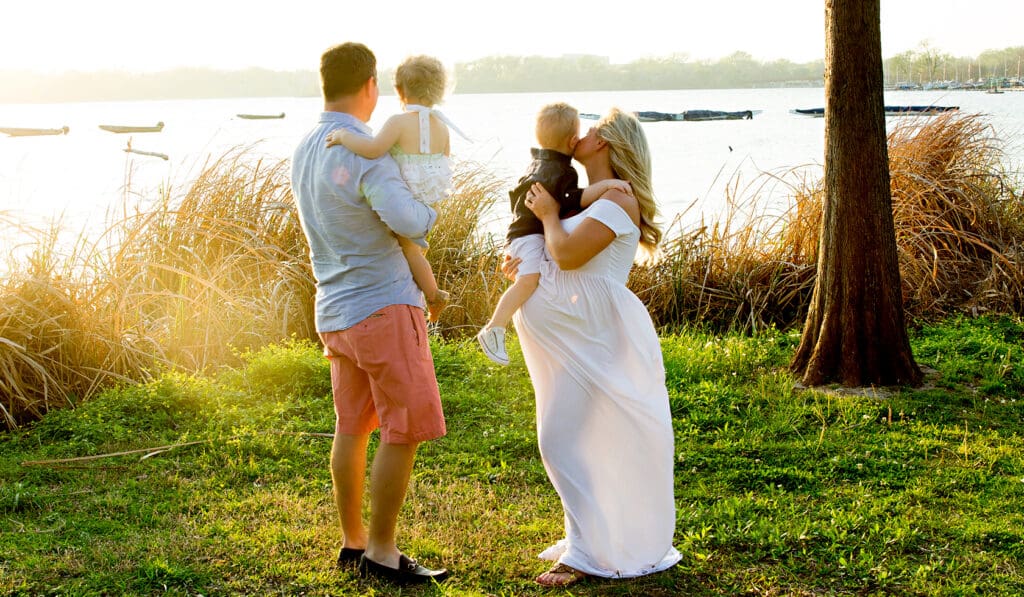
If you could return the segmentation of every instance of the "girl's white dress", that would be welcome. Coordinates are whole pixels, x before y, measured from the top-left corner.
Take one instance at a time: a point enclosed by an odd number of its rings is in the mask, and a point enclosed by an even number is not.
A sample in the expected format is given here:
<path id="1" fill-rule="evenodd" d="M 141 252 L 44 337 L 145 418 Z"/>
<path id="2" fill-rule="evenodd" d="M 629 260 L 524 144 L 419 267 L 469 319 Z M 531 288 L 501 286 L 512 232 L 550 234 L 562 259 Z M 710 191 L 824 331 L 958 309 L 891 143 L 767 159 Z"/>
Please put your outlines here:
<path id="1" fill-rule="evenodd" d="M 396 145 L 389 151 L 398 165 L 400 172 L 416 199 L 422 203 L 430 205 L 450 196 L 453 190 L 452 181 L 453 174 L 449 157 L 442 153 L 430 153 L 430 115 L 435 115 L 451 129 L 462 134 L 439 110 L 423 106 L 408 104 L 405 109 L 417 112 L 419 117 L 419 154 L 407 154 Z"/>
<path id="2" fill-rule="evenodd" d="M 674 441 L 660 343 L 649 314 L 640 300 L 625 285 L 639 244 L 640 232 L 620 205 L 608 200 L 598 200 L 577 216 L 561 221 L 569 233 L 586 218 L 593 218 L 616 232 L 614 242 L 580 268 L 563 272 L 545 253 L 539 288 L 516 314 L 514 321 L 535 392 L 538 441 L 544 465 L 564 508 L 565 538 L 541 553 L 541 558 L 559 562 L 600 577 L 633 577 L 664 570 L 679 561 L 680 555 L 672 544 L 675 525 L 674 488 Z"/>

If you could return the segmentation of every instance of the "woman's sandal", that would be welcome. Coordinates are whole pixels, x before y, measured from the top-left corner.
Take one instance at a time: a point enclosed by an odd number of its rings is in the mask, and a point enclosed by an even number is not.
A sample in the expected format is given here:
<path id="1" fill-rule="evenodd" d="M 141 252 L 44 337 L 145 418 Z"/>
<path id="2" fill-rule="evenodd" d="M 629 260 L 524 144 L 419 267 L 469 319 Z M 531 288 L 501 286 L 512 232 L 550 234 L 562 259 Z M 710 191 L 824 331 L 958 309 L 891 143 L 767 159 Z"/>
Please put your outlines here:
<path id="1" fill-rule="evenodd" d="M 549 570 L 536 578 L 535 581 L 539 584 L 546 587 L 566 587 L 590 575 L 562 563 L 558 563 Z"/>
<path id="2" fill-rule="evenodd" d="M 448 304 L 450 300 L 450 293 L 439 288 L 432 299 L 427 299 L 428 321 L 430 322 L 434 322 L 438 321 L 441 313 Z"/>

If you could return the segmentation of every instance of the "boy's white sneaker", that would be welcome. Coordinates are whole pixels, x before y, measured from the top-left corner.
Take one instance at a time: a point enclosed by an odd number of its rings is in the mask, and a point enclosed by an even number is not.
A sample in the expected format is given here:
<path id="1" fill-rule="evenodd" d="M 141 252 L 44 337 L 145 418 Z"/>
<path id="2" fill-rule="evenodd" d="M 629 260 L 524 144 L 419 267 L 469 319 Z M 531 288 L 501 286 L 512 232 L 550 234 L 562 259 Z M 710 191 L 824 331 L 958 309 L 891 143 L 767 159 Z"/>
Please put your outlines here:
<path id="1" fill-rule="evenodd" d="M 476 337 L 485 355 L 494 362 L 500 365 L 507 366 L 509 361 L 505 345 L 505 328 L 501 327 L 483 328 Z"/>

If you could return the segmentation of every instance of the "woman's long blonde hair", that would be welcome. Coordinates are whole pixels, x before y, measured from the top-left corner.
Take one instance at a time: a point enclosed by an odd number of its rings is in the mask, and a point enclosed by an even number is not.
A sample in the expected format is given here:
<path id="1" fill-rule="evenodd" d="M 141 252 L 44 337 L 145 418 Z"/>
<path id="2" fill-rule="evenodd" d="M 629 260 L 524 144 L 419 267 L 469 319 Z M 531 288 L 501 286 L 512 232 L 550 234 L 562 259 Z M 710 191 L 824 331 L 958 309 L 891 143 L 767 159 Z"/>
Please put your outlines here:
<path id="1" fill-rule="evenodd" d="M 652 257 L 664 234 L 656 220 L 659 214 L 651 183 L 651 160 L 648 142 L 639 122 L 636 117 L 617 108 L 613 109 L 597 123 L 597 134 L 609 144 L 611 164 L 616 178 L 628 181 L 639 204 L 640 214 L 640 243 L 648 257 Z"/>

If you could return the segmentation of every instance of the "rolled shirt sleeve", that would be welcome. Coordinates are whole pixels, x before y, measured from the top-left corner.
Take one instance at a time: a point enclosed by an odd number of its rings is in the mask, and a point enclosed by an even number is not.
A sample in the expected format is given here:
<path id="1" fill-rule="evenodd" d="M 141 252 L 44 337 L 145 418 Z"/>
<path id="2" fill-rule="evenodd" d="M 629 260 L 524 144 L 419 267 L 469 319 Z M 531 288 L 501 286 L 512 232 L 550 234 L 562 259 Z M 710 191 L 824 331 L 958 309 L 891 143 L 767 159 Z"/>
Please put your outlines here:
<path id="1" fill-rule="evenodd" d="M 389 154 L 374 161 L 359 157 L 342 146 L 327 147 L 326 136 L 331 130 L 342 128 L 369 135 L 369 128 L 349 114 L 324 112 L 318 125 L 309 132 L 296 149 L 292 165 L 292 186 L 300 221 L 310 249 L 310 259 L 317 285 L 316 304 L 316 327 L 319 332 L 347 329 L 383 307 L 400 304 L 423 307 L 422 293 L 415 283 L 396 235 L 408 238 L 425 247 L 425 237 L 438 216 L 434 210 L 416 200 L 402 178 L 397 165 Z"/>
<path id="2" fill-rule="evenodd" d="M 401 177 L 397 165 L 390 156 L 384 156 L 372 162 L 363 177 L 361 190 L 370 206 L 385 225 L 397 235 L 408 238 L 418 245 L 426 248 L 427 244 L 425 238 L 436 221 L 437 213 L 430 207 L 414 199 L 407 185 Z"/>

